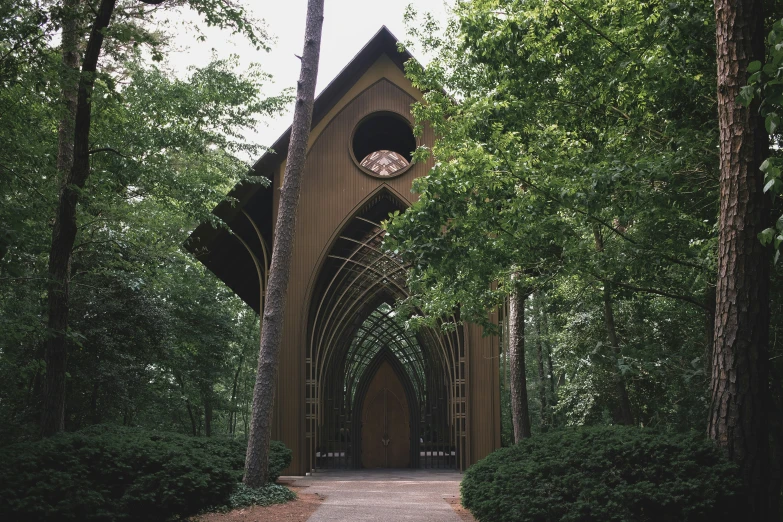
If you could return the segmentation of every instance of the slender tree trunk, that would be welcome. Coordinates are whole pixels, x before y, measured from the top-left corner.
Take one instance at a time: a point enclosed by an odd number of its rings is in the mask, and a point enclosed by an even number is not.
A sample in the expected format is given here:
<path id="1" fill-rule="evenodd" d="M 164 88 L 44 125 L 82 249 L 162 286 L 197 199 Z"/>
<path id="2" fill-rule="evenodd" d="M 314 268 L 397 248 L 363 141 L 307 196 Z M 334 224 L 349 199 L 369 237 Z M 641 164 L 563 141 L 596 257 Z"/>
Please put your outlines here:
<path id="1" fill-rule="evenodd" d="M 43 390 L 41 430 L 43 436 L 50 436 L 64 429 L 66 363 L 67 357 L 67 345 L 66 341 L 69 313 L 69 276 L 72 253 L 77 231 L 76 212 L 80 192 L 90 174 L 89 159 L 89 137 L 91 122 L 91 94 L 94 86 L 95 74 L 104 36 L 104 31 L 109 24 L 115 5 L 116 0 L 102 0 L 92 27 L 80 74 L 73 140 L 73 163 L 61 186 L 51 242 L 48 271 L 49 281 L 47 290 L 48 308 L 48 339 L 45 350 L 46 373 Z"/>
<path id="2" fill-rule="evenodd" d="M 205 389 L 203 393 L 204 413 L 204 431 L 206 437 L 211 437 L 212 431 L 213 409 L 213 400 L 211 386 L 209 389 Z"/>
<path id="3" fill-rule="evenodd" d="M 297 97 L 282 188 L 280 194 L 266 300 L 264 307 L 257 376 L 253 396 L 253 407 L 245 468 L 244 483 L 251 487 L 259 487 L 268 481 L 268 462 L 274 400 L 286 298 L 293 249 L 297 210 L 302 176 L 306 160 L 307 145 L 312 119 L 313 106 L 319 59 L 324 7 L 324 0 L 309 0 L 306 23 L 304 49 L 301 61 L 301 71 L 297 89 Z"/>
<path id="4" fill-rule="evenodd" d="M 769 215 L 769 200 L 763 193 L 763 175 L 758 168 L 769 152 L 768 139 L 756 102 L 748 109 L 735 101 L 746 80 L 747 66 L 752 60 L 765 60 L 763 2 L 759 0 L 715 0 L 716 26 L 719 130 L 720 134 L 720 207 L 715 326 L 708 434 L 739 466 L 747 489 L 750 509 L 746 519 L 763 522 L 768 521 L 769 431 L 767 413 L 768 396 L 769 334 L 770 309 L 769 305 L 770 255 L 757 238 Z"/>
<path id="5" fill-rule="evenodd" d="M 619 369 L 615 360 L 613 367 L 615 390 L 618 400 L 618 404 L 613 413 L 614 421 L 619 424 L 628 425 L 634 425 L 634 419 L 625 380 Z M 619 360 L 621 354 L 621 350 L 616 331 L 613 309 L 613 303 L 611 291 L 611 286 L 608 281 L 604 281 L 602 294 L 604 307 L 604 317 L 607 337 L 615 358 Z M 593 228 L 596 251 L 603 252 L 604 245 L 600 227 L 596 224 Z"/>
<path id="6" fill-rule="evenodd" d="M 58 128 L 58 150 L 56 168 L 58 176 L 56 182 L 61 184 L 72 168 L 73 160 L 73 139 L 78 90 L 79 72 L 78 38 L 79 34 L 78 9 L 81 0 L 64 0 L 62 9 L 61 54 L 62 70 L 60 76 L 60 84 L 63 112 Z M 43 382 L 46 376 L 45 371 L 36 372 L 33 384 L 33 396 L 36 402 L 43 398 Z M 38 359 L 45 360 L 46 356 L 46 345 L 44 341 L 38 349 Z"/>
<path id="7" fill-rule="evenodd" d="M 551 344 L 548 342 L 545 346 L 545 350 L 547 362 L 548 378 L 551 393 L 550 397 L 553 405 L 557 404 L 556 381 L 553 369 L 553 365 Z M 542 325 L 548 339 L 550 339 L 549 335 L 550 331 L 549 326 L 549 322 L 547 317 L 546 310 L 543 310 L 542 317 Z"/>
<path id="8" fill-rule="evenodd" d="M 79 71 L 78 39 L 79 39 L 78 9 L 81 0 L 64 0 L 62 11 L 63 15 L 62 22 L 61 47 L 63 70 L 61 77 L 61 90 L 62 102 L 64 111 L 58 127 L 58 144 L 57 171 L 59 175 L 58 181 L 65 179 L 73 164 L 74 150 L 74 125 L 78 99 Z"/>
<path id="9" fill-rule="evenodd" d="M 186 407 L 189 417 L 191 425 L 192 435 L 195 436 L 197 435 L 197 427 L 196 420 L 192 405 L 190 401 L 187 397 L 185 393 L 185 387 L 184 380 L 181 375 L 175 375 L 175 378 L 179 385 L 182 396 L 185 400 Z"/>
<path id="10" fill-rule="evenodd" d="M 715 287 L 709 283 L 705 294 L 706 304 L 708 309 L 705 312 L 705 375 L 711 375 L 712 367 L 714 344 L 715 315 L 716 295 Z"/>
<path id="11" fill-rule="evenodd" d="M 615 383 L 616 393 L 618 397 L 618 409 L 615 420 L 618 424 L 631 425 L 635 424 L 626 383 L 625 379 L 620 372 L 616 361 L 613 369 L 615 373 Z M 608 338 L 616 358 L 621 357 L 621 351 L 618 339 L 616 334 L 611 293 L 611 289 L 608 283 L 605 283 L 603 290 L 604 312 L 605 321 Z"/>
<path id="12" fill-rule="evenodd" d="M 769 411 L 770 446 L 769 495 L 769 520 L 774 521 L 781 520 L 780 505 L 781 488 L 783 488 L 783 419 L 781 405 L 781 397 L 783 397 L 783 391 L 780 380 L 773 368 L 771 372 L 771 390 L 769 402 L 770 406 Z"/>
<path id="13" fill-rule="evenodd" d="M 514 433 L 514 442 L 518 444 L 522 439 L 531 437 L 531 429 L 526 381 L 525 352 L 525 315 L 524 308 L 527 295 L 524 290 L 517 289 L 509 296 L 509 312 L 508 316 L 509 330 L 509 337 L 508 350 L 510 369 L 510 391 L 513 429 Z"/>
<path id="14" fill-rule="evenodd" d="M 242 354 L 239 359 L 238 365 L 234 376 L 230 404 L 228 423 L 228 431 L 229 435 L 233 436 L 235 432 L 236 419 L 238 407 L 237 402 L 237 398 L 239 378 L 244 358 L 244 354 Z"/>
<path id="15" fill-rule="evenodd" d="M 538 384 L 540 400 L 540 408 L 541 422 L 544 426 L 548 425 L 548 398 L 547 400 L 548 388 L 544 364 L 543 345 L 541 337 L 542 332 L 541 321 L 540 296 L 536 295 L 534 299 L 534 313 L 536 329 L 536 353 L 538 376 Z"/>
<path id="16" fill-rule="evenodd" d="M 96 424 L 100 423 L 100 417 L 98 409 L 98 399 L 100 383 L 97 379 L 93 384 L 91 395 L 90 406 L 90 419 L 92 424 Z"/>

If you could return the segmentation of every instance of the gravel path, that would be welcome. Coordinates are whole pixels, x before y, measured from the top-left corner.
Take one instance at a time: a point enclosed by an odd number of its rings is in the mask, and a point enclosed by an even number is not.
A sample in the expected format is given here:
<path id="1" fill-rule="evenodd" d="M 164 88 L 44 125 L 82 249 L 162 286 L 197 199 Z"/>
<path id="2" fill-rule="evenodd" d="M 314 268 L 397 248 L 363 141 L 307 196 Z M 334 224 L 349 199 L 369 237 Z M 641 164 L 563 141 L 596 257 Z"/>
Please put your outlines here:
<path id="1" fill-rule="evenodd" d="M 459 497 L 459 485 L 462 474 L 452 471 L 418 470 L 383 470 L 332 471 L 319 472 L 311 476 L 296 478 L 294 486 L 304 487 L 303 492 L 325 495 L 326 499 L 309 519 L 309 522 L 340 521 L 373 521 L 460 522 L 461 518 L 455 513 L 449 502 Z"/>

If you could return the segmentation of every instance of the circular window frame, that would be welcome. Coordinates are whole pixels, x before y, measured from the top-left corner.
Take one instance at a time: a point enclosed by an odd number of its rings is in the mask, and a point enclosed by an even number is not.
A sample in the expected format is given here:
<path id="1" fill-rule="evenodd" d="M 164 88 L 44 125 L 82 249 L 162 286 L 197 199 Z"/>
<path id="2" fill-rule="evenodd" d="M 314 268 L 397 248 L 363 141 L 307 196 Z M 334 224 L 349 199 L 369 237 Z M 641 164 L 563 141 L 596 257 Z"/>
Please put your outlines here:
<path id="1" fill-rule="evenodd" d="M 389 175 L 384 176 L 380 175 L 361 165 L 361 160 L 357 158 L 354 152 L 354 138 L 356 133 L 361 126 L 369 120 L 381 116 L 390 116 L 398 119 L 405 123 L 410 130 L 415 142 L 416 148 L 420 147 L 420 140 L 413 132 L 413 128 L 411 122 L 403 115 L 394 111 L 382 110 L 372 112 L 364 116 L 355 124 L 350 134 L 348 142 L 348 151 L 351 158 L 358 169 L 364 174 L 377 179 L 392 179 L 401 176 L 410 170 L 413 166 L 414 162 L 410 161 L 407 166 L 396 171 Z M 402 154 L 396 151 L 391 151 L 400 154 Z M 411 153 L 415 152 L 415 148 Z"/>

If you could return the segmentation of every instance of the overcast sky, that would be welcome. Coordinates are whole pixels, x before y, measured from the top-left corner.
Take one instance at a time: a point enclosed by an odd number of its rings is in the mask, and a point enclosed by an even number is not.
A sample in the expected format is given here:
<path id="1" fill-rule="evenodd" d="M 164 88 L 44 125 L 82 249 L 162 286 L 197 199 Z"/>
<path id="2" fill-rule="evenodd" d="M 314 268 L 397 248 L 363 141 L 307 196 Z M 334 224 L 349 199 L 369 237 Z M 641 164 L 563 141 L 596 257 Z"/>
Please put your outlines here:
<path id="1" fill-rule="evenodd" d="M 206 41 L 198 42 L 194 33 L 181 28 L 183 19 L 171 15 L 165 22 L 165 29 L 179 31 L 175 43 L 182 49 L 170 55 L 169 65 L 182 75 L 192 65 L 199 66 L 208 63 L 214 51 L 220 58 L 237 53 L 244 65 L 253 62 L 260 63 L 264 71 L 274 75 L 275 84 L 269 87 L 267 94 L 273 94 L 285 87 L 294 87 L 299 75 L 300 61 L 293 55 L 302 53 L 307 0 L 277 0 L 269 2 L 253 2 L 242 0 L 255 17 L 265 20 L 269 33 L 275 37 L 271 52 L 256 51 L 240 37 L 236 37 L 227 32 L 214 29 L 205 30 Z M 329 83 L 374 34 L 385 24 L 398 39 L 405 40 L 403 17 L 406 8 L 413 0 L 325 0 L 325 12 L 318 79 L 317 94 Z M 292 122 L 291 111 L 259 128 L 249 139 L 269 147 Z M 445 20 L 447 8 L 454 0 L 415 0 L 416 9 L 420 12 L 431 12 L 441 20 Z M 198 21 L 194 15 L 189 21 Z"/>

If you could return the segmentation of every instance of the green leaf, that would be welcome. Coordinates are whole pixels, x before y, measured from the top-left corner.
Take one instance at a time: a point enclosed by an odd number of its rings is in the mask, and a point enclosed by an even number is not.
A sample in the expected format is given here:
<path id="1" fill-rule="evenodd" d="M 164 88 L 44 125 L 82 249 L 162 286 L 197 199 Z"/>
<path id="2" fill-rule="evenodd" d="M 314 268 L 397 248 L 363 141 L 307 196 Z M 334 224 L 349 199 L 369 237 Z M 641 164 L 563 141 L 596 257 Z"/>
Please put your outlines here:
<path id="1" fill-rule="evenodd" d="M 771 160 L 768 159 L 764 160 L 760 167 L 759 167 L 762 172 L 766 172 L 768 169 L 770 165 L 770 161 Z"/>
<path id="2" fill-rule="evenodd" d="M 771 244 L 775 236 L 775 229 L 771 228 L 767 228 L 758 234 L 758 238 L 763 245 L 767 245 Z"/>
<path id="3" fill-rule="evenodd" d="M 768 192 L 775 184 L 776 179 L 770 179 L 764 187 L 763 192 L 764 190 L 764 193 Z"/>
<path id="4" fill-rule="evenodd" d="M 751 104 L 755 95 L 755 86 L 746 85 L 742 87 L 739 94 L 736 99 L 737 103 L 747 107 Z"/>
<path id="5" fill-rule="evenodd" d="M 748 66 L 747 71 L 750 73 L 754 73 L 761 70 L 762 65 L 761 61 L 756 60 L 756 61 L 751 62 Z"/>
<path id="6" fill-rule="evenodd" d="M 780 117 L 775 113 L 771 113 L 767 115 L 765 121 L 765 125 L 766 129 L 769 134 L 774 134 L 780 123 Z"/>

